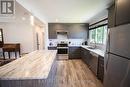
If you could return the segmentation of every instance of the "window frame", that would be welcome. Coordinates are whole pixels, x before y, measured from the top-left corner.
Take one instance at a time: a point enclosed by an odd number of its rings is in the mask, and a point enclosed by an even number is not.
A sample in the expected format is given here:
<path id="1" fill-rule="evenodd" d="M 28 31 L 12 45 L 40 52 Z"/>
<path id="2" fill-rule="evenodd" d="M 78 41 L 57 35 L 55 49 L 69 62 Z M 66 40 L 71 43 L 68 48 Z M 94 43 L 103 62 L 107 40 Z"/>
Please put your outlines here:
<path id="1" fill-rule="evenodd" d="M 107 33 L 108 31 L 108 23 L 100 25 L 90 28 L 89 29 L 89 36 L 88 34 L 90 40 L 90 30 L 95 30 L 96 31 L 96 29 L 98 29 L 100 27 L 105 27 L 106 25 L 107 29 Z M 104 45 L 104 40 L 103 38 L 102 43 L 98 43 L 95 41 L 97 45 Z M 104 32 L 105 32 L 105 31 L 104 30 Z M 103 36 L 103 33 L 102 34 Z M 96 32 L 95 32 L 95 33 L 96 33 Z"/>

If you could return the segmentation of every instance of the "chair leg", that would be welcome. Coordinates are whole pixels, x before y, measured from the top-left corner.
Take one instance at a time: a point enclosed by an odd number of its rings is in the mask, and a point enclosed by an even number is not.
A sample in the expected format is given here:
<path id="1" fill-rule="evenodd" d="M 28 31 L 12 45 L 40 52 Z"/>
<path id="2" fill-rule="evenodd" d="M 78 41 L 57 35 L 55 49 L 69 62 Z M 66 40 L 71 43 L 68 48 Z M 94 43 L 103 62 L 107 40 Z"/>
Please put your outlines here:
<path id="1" fill-rule="evenodd" d="M 20 53 L 21 54 L 20 49 L 19 48 L 19 57 L 21 57 Z"/>
<path id="2" fill-rule="evenodd" d="M 3 57 L 5 61 L 5 52 L 3 50 Z"/>
<path id="3" fill-rule="evenodd" d="M 8 52 L 9 60 L 10 58 L 10 52 Z"/>
<path id="4" fill-rule="evenodd" d="M 17 51 L 15 51 L 15 58 L 17 58 Z"/>

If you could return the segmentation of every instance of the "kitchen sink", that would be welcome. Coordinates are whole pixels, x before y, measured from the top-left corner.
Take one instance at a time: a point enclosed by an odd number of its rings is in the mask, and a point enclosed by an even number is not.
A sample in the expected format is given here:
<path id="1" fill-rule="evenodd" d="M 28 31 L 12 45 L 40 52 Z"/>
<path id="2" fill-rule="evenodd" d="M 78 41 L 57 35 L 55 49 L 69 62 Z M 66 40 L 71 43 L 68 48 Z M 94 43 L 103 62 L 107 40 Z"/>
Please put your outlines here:
<path id="1" fill-rule="evenodd" d="M 88 46 L 87 48 L 90 49 L 95 49 L 95 47 Z"/>

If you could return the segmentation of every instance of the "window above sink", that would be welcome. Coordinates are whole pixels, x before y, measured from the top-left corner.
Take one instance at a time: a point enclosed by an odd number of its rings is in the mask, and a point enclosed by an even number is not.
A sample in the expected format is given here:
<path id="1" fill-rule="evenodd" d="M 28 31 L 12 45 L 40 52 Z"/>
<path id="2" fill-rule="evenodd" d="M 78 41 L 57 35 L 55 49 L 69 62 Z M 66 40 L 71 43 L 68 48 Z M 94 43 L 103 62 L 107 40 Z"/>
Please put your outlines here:
<path id="1" fill-rule="evenodd" d="M 108 28 L 107 25 L 101 25 L 99 26 L 94 28 L 90 30 L 89 31 L 89 41 L 92 43 L 101 44 L 105 44 L 106 43 L 107 33 Z"/>

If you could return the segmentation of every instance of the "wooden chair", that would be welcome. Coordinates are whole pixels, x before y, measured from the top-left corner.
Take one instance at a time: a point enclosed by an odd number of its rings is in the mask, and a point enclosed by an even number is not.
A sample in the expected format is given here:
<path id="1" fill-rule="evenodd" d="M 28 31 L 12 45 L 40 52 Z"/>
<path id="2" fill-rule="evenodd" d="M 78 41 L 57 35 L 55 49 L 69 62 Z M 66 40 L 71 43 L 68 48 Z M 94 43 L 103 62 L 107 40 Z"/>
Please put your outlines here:
<path id="1" fill-rule="evenodd" d="M 16 59 L 0 59 L 0 66 L 2 66 L 15 60 Z"/>
<path id="2" fill-rule="evenodd" d="M 19 58 L 20 56 L 20 43 L 15 43 L 17 44 L 11 43 L 7 43 L 9 44 L 4 44 L 2 48 L 3 52 L 3 56 L 5 60 L 5 52 L 8 52 L 9 60 L 10 58 L 10 54 L 11 52 L 15 52 L 15 58 L 17 58 L 17 52 L 19 52 Z"/>

